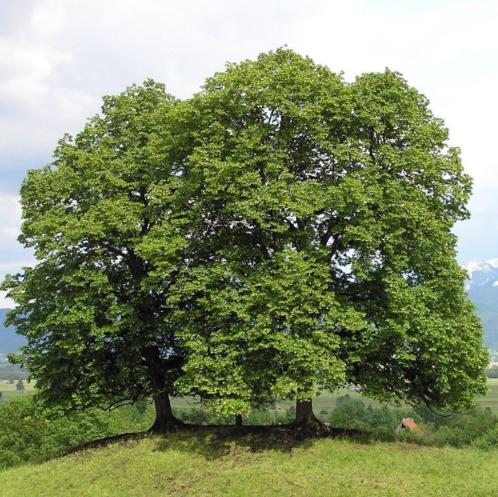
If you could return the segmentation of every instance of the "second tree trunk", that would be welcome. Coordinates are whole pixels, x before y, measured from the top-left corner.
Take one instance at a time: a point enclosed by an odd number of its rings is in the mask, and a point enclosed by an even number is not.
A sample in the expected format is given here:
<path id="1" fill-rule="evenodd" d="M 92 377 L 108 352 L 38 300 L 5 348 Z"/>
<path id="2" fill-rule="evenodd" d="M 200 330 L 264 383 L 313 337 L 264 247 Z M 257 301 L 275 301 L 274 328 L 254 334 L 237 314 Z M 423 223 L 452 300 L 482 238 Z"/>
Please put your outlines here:
<path id="1" fill-rule="evenodd" d="M 156 417 L 154 423 L 151 428 L 151 431 L 158 433 L 163 433 L 168 431 L 180 423 L 174 416 L 173 413 L 169 397 L 169 396 L 165 394 L 163 395 L 157 395 L 153 397 L 155 408 L 156 413 Z"/>

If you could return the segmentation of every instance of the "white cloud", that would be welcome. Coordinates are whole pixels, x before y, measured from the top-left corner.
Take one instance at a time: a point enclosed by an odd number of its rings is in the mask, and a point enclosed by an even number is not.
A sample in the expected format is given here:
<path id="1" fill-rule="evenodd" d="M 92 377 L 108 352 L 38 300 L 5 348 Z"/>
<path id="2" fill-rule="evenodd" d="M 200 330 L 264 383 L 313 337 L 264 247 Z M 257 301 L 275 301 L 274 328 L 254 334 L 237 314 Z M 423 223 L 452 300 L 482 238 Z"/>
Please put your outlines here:
<path id="1" fill-rule="evenodd" d="M 66 131 L 77 131 L 88 116 L 97 111 L 103 94 L 119 91 L 132 82 L 140 82 L 149 76 L 165 81 L 174 94 L 185 97 L 197 90 L 205 77 L 223 68 L 225 61 L 243 59 L 286 43 L 338 71 L 343 69 L 350 78 L 364 71 L 381 70 L 386 66 L 399 70 L 431 98 L 435 112 L 445 118 L 452 131 L 453 142 L 462 146 L 468 170 L 480 181 L 498 186 L 498 179 L 492 172 L 495 165 L 488 148 L 498 104 L 493 96 L 498 80 L 498 66 L 491 63 L 498 48 L 495 20 L 498 16 L 498 2 L 480 1 L 444 2 L 400 8 L 393 2 L 312 0 L 308 2 L 259 0 L 235 2 L 224 0 L 198 1 L 118 0 L 86 0 L 39 0 L 0 40 L 0 108 L 4 109 L 0 123 L 0 150 L 22 154 L 27 144 L 46 160 L 59 137 Z"/>
<path id="2" fill-rule="evenodd" d="M 83 126 L 86 118 L 99 110 L 101 95 L 122 91 L 127 85 L 152 77 L 165 82 L 172 93 L 184 98 L 198 89 L 205 77 L 223 68 L 226 61 L 237 61 L 286 44 L 337 71 L 344 70 L 348 80 L 364 71 L 381 70 L 386 66 L 401 71 L 410 82 L 428 96 L 437 115 L 444 118 L 450 129 L 452 142 L 461 147 L 466 168 L 475 178 L 476 190 L 484 188 L 498 192 L 497 160 L 494 148 L 498 100 L 495 95 L 498 84 L 498 65 L 492 62 L 498 50 L 498 35 L 495 25 L 498 14 L 498 2 L 485 0 L 398 2 L 391 0 L 312 0 L 305 2 L 294 0 L 255 0 L 251 1 L 207 0 L 39 0 L 31 2 L 24 0 L 6 9 L 0 23 L 0 165 L 8 175 L 18 178 L 27 165 L 43 164 L 48 160 L 58 138 L 65 132 L 75 132 Z M 476 227 L 491 222 L 490 208 L 476 211 Z M 16 181 L 1 181 L 0 192 L 12 192 Z"/>
<path id="3" fill-rule="evenodd" d="M 26 250 L 21 249 L 17 241 L 21 219 L 21 208 L 19 202 L 19 197 L 14 195 L 0 195 L 0 282 L 6 274 L 11 274 L 20 271 L 22 267 L 31 265 L 33 261 L 31 254 Z M 0 292 L 0 308 L 9 307 L 13 307 L 13 302 L 5 297 L 5 292 Z"/>
<path id="4" fill-rule="evenodd" d="M 0 309 L 10 309 L 14 307 L 13 302 L 9 299 L 5 297 L 5 292 L 0 292 Z"/>
<path id="5" fill-rule="evenodd" d="M 350 79 L 362 72 L 383 70 L 386 66 L 403 73 L 409 82 L 429 97 L 434 113 L 443 118 L 449 128 L 452 143 L 461 147 L 466 168 L 478 185 L 498 187 L 498 176 L 495 171 L 498 167 L 498 160 L 493 152 L 496 131 L 495 118 L 498 112 L 498 100 L 494 94 L 498 85 L 498 65 L 493 63 L 498 49 L 498 35 L 496 29 L 498 14 L 498 2 L 476 1 L 441 3 L 435 2 L 429 7 L 410 8 L 396 9 L 391 3 L 387 9 L 376 8 L 377 2 L 342 2 L 339 10 L 334 2 L 324 2 L 321 9 L 317 9 L 313 19 L 302 19 L 298 43 L 319 61 L 337 70 L 343 70 Z"/>
<path id="6" fill-rule="evenodd" d="M 13 240 L 17 237 L 21 216 L 21 207 L 19 201 L 19 197 L 15 195 L 0 195 L 0 210 L 1 214 L 0 233 L 0 251 L 3 251 L 7 247 L 9 247 Z M 0 267 L 6 263 L 0 263 Z"/>

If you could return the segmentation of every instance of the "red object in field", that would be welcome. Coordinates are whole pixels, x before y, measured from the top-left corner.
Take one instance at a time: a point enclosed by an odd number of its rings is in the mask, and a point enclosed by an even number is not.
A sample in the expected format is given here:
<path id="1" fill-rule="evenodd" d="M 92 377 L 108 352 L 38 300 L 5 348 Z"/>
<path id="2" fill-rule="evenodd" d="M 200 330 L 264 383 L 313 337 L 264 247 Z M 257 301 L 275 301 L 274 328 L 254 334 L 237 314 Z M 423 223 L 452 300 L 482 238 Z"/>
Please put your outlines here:
<path id="1" fill-rule="evenodd" d="M 404 418 L 396 430 L 397 433 L 405 429 L 412 430 L 414 429 L 418 426 L 412 418 Z"/>

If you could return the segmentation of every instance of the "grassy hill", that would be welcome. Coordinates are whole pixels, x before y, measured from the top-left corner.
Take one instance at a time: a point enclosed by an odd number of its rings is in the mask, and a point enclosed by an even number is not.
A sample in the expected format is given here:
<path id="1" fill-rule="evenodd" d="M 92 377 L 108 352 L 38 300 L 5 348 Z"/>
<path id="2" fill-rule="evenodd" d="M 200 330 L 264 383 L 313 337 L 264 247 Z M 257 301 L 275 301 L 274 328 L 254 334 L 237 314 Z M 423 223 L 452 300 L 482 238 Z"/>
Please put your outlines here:
<path id="1" fill-rule="evenodd" d="M 239 438 L 183 433 L 162 437 L 156 436 L 137 441 L 115 443 L 106 447 L 86 450 L 41 464 L 20 466 L 0 473 L 2 497 L 111 497 L 165 496 L 172 497 L 205 496 L 262 497 L 266 496 L 291 497 L 311 496 L 316 497 L 423 497 L 496 497 L 498 493 L 496 470 L 498 466 L 498 449 L 490 452 L 468 449 L 437 449 L 401 443 L 378 443 L 366 444 L 344 440 L 322 440 L 302 443 L 292 446 L 253 436 Z"/>

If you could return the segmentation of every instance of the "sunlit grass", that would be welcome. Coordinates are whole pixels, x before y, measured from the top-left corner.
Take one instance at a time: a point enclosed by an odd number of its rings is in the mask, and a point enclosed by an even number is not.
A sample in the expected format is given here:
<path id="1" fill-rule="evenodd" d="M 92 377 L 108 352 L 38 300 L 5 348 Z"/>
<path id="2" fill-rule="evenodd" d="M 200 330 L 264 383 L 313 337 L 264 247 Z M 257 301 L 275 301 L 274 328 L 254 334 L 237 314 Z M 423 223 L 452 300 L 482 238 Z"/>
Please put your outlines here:
<path id="1" fill-rule="evenodd" d="M 26 465 L 1 472 L 1 496 L 6 497 L 70 497 L 205 496 L 262 497 L 266 496 L 361 497 L 365 496 L 390 497 L 496 497 L 498 493 L 496 470 L 498 466 L 498 450 L 488 452 L 470 449 L 438 449 L 399 443 L 379 443 L 365 444 L 344 440 L 323 440 L 303 443 L 292 446 L 257 437 L 223 438 L 212 435 L 175 434 L 164 437 L 150 437 L 143 440 L 118 443 L 103 448 L 88 450 L 38 465 Z"/>

